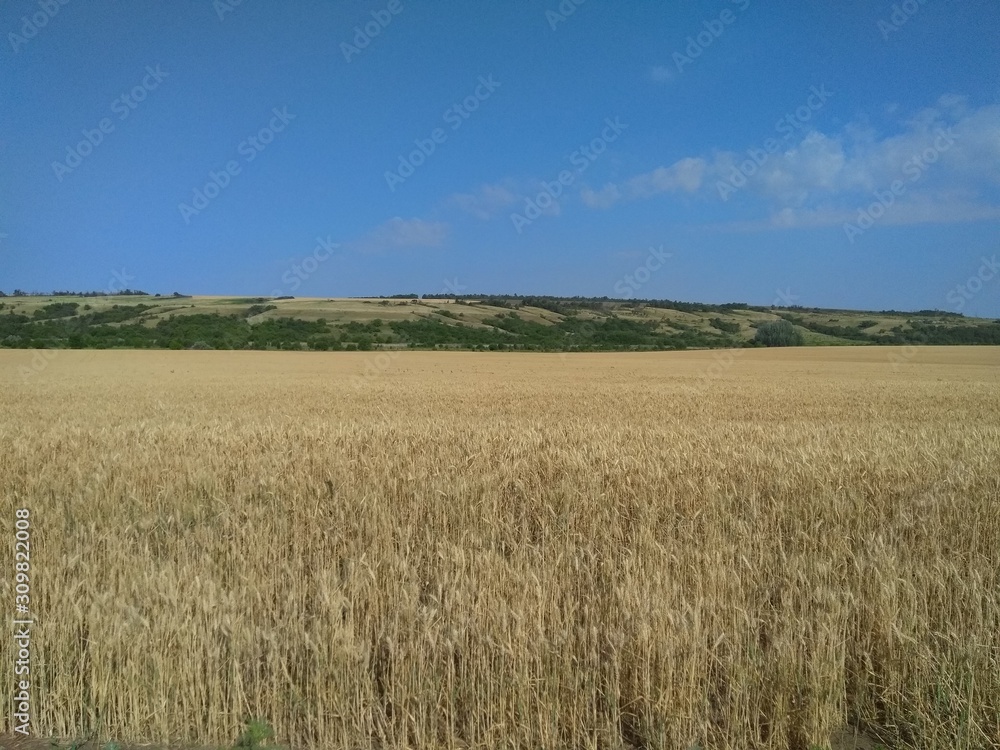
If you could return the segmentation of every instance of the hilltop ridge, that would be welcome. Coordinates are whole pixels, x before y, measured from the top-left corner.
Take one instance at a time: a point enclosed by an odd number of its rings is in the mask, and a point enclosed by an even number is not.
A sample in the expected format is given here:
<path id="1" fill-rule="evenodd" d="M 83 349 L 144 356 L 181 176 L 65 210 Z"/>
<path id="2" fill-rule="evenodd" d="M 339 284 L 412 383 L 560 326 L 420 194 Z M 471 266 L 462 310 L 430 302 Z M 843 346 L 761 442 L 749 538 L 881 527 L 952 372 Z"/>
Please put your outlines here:
<path id="1" fill-rule="evenodd" d="M 593 351 L 666 350 L 755 346 L 759 326 L 783 319 L 796 329 L 804 345 L 1000 345 L 1000 321 L 966 317 L 958 313 L 936 310 L 875 312 L 798 307 L 756 306 L 743 303 L 716 304 L 655 300 L 506 295 L 399 295 L 376 298 L 323 298 L 154 295 L 129 290 L 122 295 L 70 294 L 5 296 L 0 302 L 0 348 L 161 348 L 335 350 L 394 348 L 553 351 Z"/>

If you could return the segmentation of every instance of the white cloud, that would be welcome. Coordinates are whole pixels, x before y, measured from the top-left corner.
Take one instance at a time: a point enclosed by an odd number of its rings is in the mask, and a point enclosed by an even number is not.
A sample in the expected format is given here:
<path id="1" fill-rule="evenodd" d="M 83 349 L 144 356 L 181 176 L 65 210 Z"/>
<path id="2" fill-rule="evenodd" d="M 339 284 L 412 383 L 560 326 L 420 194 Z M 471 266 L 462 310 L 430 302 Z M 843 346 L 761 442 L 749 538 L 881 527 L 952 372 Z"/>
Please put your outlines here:
<path id="1" fill-rule="evenodd" d="M 1000 105 L 972 108 L 965 96 L 947 95 L 898 124 L 897 133 L 880 135 L 863 119 L 844 126 L 839 133 L 826 134 L 815 130 L 793 141 L 776 133 L 763 134 L 758 144 L 745 151 L 720 150 L 709 156 L 691 156 L 597 190 L 586 188 L 580 193 L 585 206 L 603 210 L 619 202 L 650 198 L 663 193 L 698 193 L 714 201 L 735 194 L 753 196 L 771 205 L 768 226 L 788 227 L 825 225 L 842 221 L 871 199 L 873 191 L 885 190 L 898 180 L 907 187 L 886 223 L 914 223 L 995 217 L 1000 210 L 989 198 L 999 202 L 995 187 L 1000 184 Z M 765 145 L 769 140 L 777 145 L 768 156 Z"/>
<path id="2" fill-rule="evenodd" d="M 463 211 L 481 220 L 488 220 L 504 213 L 507 208 L 519 201 L 520 197 L 512 180 L 500 183 L 483 184 L 471 193 L 457 193 L 451 196 L 447 202 L 456 206 Z"/>
<path id="3" fill-rule="evenodd" d="M 632 200 L 651 197 L 659 193 L 678 192 L 695 193 L 702 187 L 707 165 L 703 159 L 685 158 L 668 167 L 660 167 L 648 173 L 638 175 L 628 180 L 621 186 L 610 182 L 598 191 L 584 186 L 580 192 L 581 201 L 589 207 L 596 209 L 606 209 L 623 200 Z"/>
<path id="4" fill-rule="evenodd" d="M 700 158 L 683 158 L 669 167 L 660 167 L 648 173 L 637 176 L 628 181 L 627 185 L 629 195 L 633 197 L 649 197 L 658 193 L 683 191 L 690 193 L 695 192 L 701 188 L 706 170 L 706 162 Z"/>
<path id="5" fill-rule="evenodd" d="M 955 194 L 947 192 L 931 194 L 915 193 L 902 199 L 886 211 L 880 222 L 886 225 L 905 225 L 931 223 L 950 223 L 1000 219 L 1000 207 L 987 204 L 960 192 Z M 774 214 L 769 221 L 771 226 L 788 228 L 830 226 L 857 221 L 859 211 L 875 202 L 873 198 L 850 210 L 828 208 L 810 209 L 785 208 Z"/>
<path id="6" fill-rule="evenodd" d="M 934 223 L 941 224 L 1000 220 L 1000 206 L 991 205 L 961 191 L 947 192 L 940 193 L 915 193 L 903 197 L 890 208 L 879 221 L 881 225 L 913 225 Z M 776 210 L 764 220 L 731 223 L 726 225 L 726 229 L 734 231 L 758 231 L 774 229 L 798 229 L 837 226 L 858 221 L 859 211 L 866 210 L 875 198 L 861 199 L 854 205 L 825 203 L 816 207 L 787 207 Z"/>
<path id="7" fill-rule="evenodd" d="M 546 192 L 546 184 L 539 180 L 521 180 L 509 179 L 494 183 L 483 184 L 470 193 L 457 193 L 450 196 L 445 200 L 445 204 L 453 206 L 481 220 L 489 220 L 502 216 L 507 217 L 512 211 L 521 210 L 513 207 Z M 557 200 L 541 209 L 542 214 L 549 216 L 558 216 L 561 212 L 561 201 Z"/>
<path id="8" fill-rule="evenodd" d="M 941 109 L 923 111 L 907 123 L 903 132 L 879 139 L 870 132 L 858 131 L 832 136 L 812 132 L 796 146 L 767 160 L 747 182 L 748 190 L 772 201 L 791 206 L 800 206 L 830 197 L 851 196 L 888 188 L 895 181 L 901 181 L 917 191 L 966 189 L 1000 183 L 1000 107 L 985 107 L 976 111 L 968 110 L 959 98 L 950 98 L 943 101 L 952 115 Z M 725 180 L 734 176 L 731 162 L 718 171 L 716 179 Z M 745 161 L 747 154 L 731 154 L 732 162 Z"/>
<path id="9" fill-rule="evenodd" d="M 668 194 L 700 197 L 707 202 L 756 200 L 762 204 L 762 215 L 770 218 L 733 225 L 749 228 L 819 226 L 846 220 L 857 213 L 858 207 L 870 203 L 874 192 L 887 189 L 900 180 L 907 186 L 885 224 L 993 218 L 1000 207 L 1000 104 L 973 108 L 966 97 L 946 94 L 931 106 L 903 118 L 897 105 L 886 106 L 885 112 L 900 116 L 892 133 L 879 132 L 864 115 L 833 132 L 776 130 L 762 133 L 758 141 L 743 150 L 717 150 L 707 154 L 686 156 L 670 164 L 598 187 L 580 184 L 575 192 L 581 202 L 592 210 L 608 210 L 619 204 Z M 540 180 L 510 179 L 481 185 L 471 192 L 452 195 L 444 202 L 482 221 L 508 215 L 547 189 Z M 545 215 L 558 215 L 569 193 L 544 208 Z"/>
<path id="10" fill-rule="evenodd" d="M 581 189 L 581 198 L 584 204 L 591 208 L 600 209 L 610 208 L 621 199 L 621 194 L 619 188 L 613 184 L 609 184 L 597 192 L 589 188 Z"/>
<path id="11" fill-rule="evenodd" d="M 396 249 L 419 247 L 438 247 L 443 244 L 449 233 L 449 225 L 445 223 L 426 221 L 418 218 L 406 219 L 397 216 L 376 228 L 350 246 L 358 252 L 375 253 Z"/>

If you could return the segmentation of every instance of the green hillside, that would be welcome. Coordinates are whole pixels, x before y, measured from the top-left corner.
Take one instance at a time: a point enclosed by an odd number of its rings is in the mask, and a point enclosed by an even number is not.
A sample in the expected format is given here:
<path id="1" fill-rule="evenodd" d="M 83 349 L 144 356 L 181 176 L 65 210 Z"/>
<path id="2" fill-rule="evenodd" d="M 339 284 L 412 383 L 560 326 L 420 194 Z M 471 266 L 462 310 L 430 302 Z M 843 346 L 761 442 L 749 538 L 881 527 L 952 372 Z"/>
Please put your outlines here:
<path id="1" fill-rule="evenodd" d="M 655 300 L 625 300 L 516 296 L 408 297 L 365 299 L 192 297 L 131 294 L 116 296 L 58 294 L 51 296 L 21 295 L 0 297 L 0 348 L 118 348 L 339 350 L 343 349 L 420 348 L 546 351 L 659 350 L 755 346 L 757 327 L 766 322 L 786 319 L 800 332 L 804 345 L 1000 345 L 1000 321 L 970 318 L 942 311 L 884 312 L 757 307 L 740 304 L 716 305 Z"/>

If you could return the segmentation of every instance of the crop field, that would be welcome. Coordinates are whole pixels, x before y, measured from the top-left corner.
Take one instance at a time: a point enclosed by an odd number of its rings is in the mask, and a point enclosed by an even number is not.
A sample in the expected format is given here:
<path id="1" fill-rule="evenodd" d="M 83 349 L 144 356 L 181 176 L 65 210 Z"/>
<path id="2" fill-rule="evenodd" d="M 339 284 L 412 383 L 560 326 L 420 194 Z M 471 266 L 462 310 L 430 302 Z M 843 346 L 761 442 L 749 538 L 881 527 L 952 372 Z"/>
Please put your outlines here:
<path id="1" fill-rule="evenodd" d="M 824 348 L 568 355 L 446 352 L 54 351 L 25 379 L 31 351 L 0 349 L 0 516 L 5 533 L 0 603 L 13 615 L 15 511 L 31 512 L 31 719 L 38 736 L 206 746 L 230 744 L 250 716 L 273 724 L 278 742 L 294 748 L 726 749 L 996 748 L 1000 737 L 1000 348 Z M 10 684 L 18 649 L 9 635 L 0 640 L 0 670 Z M 4 709 L 0 734 L 13 733 L 12 714 Z"/>

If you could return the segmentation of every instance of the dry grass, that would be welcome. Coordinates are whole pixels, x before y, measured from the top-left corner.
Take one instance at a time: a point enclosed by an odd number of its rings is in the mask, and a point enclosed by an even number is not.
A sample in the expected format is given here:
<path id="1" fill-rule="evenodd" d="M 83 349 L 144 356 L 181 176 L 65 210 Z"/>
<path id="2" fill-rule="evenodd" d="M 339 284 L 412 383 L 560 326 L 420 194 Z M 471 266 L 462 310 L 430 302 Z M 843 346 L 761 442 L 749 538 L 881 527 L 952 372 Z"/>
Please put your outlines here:
<path id="1" fill-rule="evenodd" d="M 578 355 L 399 354 L 375 355 L 187 352 L 62 352 L 28 384 L 17 373 L 30 353 L 0 351 L 0 514 L 30 507 L 34 523 L 35 705 L 39 730 L 59 737 L 98 732 L 126 740 L 230 742 L 248 714 L 269 717 L 284 742 L 330 748 L 691 748 L 806 748 L 854 726 L 886 741 L 919 748 L 996 748 L 1000 705 L 1000 352 L 994 349 L 922 350 L 904 366 L 890 366 L 884 348 L 747 352 L 726 366 L 714 354 Z M 0 640 L 0 669 L 12 674 L 12 641 Z M 12 573 L 0 578 L 0 602 L 13 602 Z"/>

